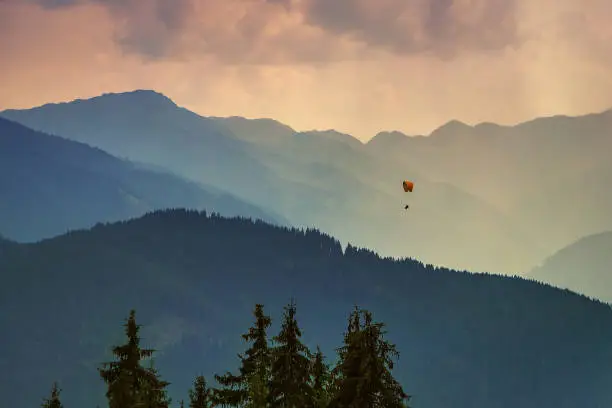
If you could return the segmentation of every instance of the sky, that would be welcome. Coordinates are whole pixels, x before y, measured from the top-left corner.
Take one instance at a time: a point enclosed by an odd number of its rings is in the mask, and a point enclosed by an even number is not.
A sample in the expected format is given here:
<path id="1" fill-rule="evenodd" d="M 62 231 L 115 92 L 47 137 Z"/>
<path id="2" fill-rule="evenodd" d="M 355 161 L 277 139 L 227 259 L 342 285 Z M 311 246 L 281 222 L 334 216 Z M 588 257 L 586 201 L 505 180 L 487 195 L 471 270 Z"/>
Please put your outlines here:
<path id="1" fill-rule="evenodd" d="M 578 115 L 612 108 L 612 0 L 601 0 L 0 0 L 0 109 L 20 108 L 137 89 L 151 89 L 161 92 L 183 106 L 205 116 L 271 117 L 300 130 L 332 128 L 366 140 L 383 130 L 398 130 L 410 134 L 427 134 L 453 118 L 471 124 L 482 122 L 513 124 L 536 117 L 559 114 Z"/>

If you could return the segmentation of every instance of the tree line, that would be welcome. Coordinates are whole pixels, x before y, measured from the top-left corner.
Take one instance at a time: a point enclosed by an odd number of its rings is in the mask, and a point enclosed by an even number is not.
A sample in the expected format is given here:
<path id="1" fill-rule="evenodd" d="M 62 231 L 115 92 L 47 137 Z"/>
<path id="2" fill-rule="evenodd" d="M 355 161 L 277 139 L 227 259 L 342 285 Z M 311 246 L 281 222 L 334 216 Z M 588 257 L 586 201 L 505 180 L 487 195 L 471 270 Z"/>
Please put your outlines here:
<path id="1" fill-rule="evenodd" d="M 292 300 L 284 309 L 280 332 L 270 340 L 267 334 L 273 320 L 265 313 L 263 304 L 256 304 L 253 311 L 254 323 L 241 337 L 249 347 L 239 355 L 239 367 L 237 371 L 214 375 L 217 386 L 212 388 L 202 374 L 196 377 L 188 394 L 188 408 L 235 407 L 248 408 L 408 408 L 409 396 L 392 374 L 394 361 L 399 355 L 394 344 L 385 339 L 385 323 L 374 321 L 372 313 L 356 306 L 349 316 L 342 346 L 337 349 L 336 364 L 329 365 L 319 347 L 313 352 L 301 340 L 301 330 L 296 318 L 296 303 Z M 124 326 L 127 343 L 111 348 L 115 360 L 102 363 L 98 370 L 101 378 L 107 386 L 106 396 L 109 408 L 169 408 L 172 402 L 166 391 L 169 382 L 163 380 L 153 362 L 154 349 L 141 348 L 139 333 L 141 326 L 137 324 L 135 311 L 131 310 Z M 63 408 L 60 396 L 61 390 L 56 381 L 49 397 L 44 399 L 41 408 Z M 178 406 L 185 408 L 184 400 Z"/>

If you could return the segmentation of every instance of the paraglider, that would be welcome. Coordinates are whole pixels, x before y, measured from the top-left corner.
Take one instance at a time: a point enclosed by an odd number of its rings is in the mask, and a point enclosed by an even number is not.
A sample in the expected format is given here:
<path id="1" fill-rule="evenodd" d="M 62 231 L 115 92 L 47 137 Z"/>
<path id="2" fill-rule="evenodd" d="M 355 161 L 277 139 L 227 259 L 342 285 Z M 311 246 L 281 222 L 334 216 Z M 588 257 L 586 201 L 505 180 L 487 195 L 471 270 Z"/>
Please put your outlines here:
<path id="1" fill-rule="evenodd" d="M 412 192 L 414 187 L 414 183 L 413 182 L 408 180 L 404 180 L 402 184 L 404 192 Z M 409 205 L 407 203 L 404 207 L 404 211 L 405 210 L 409 209 Z"/>
<path id="2" fill-rule="evenodd" d="M 405 192 L 412 192 L 414 187 L 414 183 L 410 181 L 406 180 L 404 180 L 402 184 Z"/>

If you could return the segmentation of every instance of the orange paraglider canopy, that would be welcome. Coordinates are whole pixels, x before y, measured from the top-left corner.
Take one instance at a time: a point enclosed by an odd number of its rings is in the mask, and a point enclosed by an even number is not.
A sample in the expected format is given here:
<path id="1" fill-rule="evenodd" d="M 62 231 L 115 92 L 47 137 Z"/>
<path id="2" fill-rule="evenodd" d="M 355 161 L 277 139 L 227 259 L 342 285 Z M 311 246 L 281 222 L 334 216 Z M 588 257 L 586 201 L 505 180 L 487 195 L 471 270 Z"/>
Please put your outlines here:
<path id="1" fill-rule="evenodd" d="M 414 187 L 414 183 L 410 181 L 406 180 L 404 180 L 403 183 L 403 188 L 405 192 L 412 192 Z"/>

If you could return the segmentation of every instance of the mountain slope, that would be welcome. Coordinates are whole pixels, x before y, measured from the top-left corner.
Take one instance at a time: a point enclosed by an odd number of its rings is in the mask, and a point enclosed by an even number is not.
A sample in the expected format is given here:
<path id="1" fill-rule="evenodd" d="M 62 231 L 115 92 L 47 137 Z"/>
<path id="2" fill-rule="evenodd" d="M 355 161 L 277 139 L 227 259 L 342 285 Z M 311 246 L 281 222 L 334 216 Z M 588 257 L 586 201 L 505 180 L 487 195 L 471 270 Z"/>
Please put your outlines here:
<path id="1" fill-rule="evenodd" d="M 456 121 L 449 122 L 426 137 L 407 137 L 399 133 L 380 133 L 365 145 L 369 151 L 390 161 L 409 162 L 418 170 L 435 180 L 452 183 L 490 203 L 520 224 L 539 246 L 542 258 L 563 245 L 588 234 L 612 227 L 612 191 L 607 187 L 612 176 L 609 154 L 612 149 L 612 110 L 599 113 L 575 117 L 558 116 L 537 119 L 514 126 L 499 126 L 488 122 L 473 127 Z"/>
<path id="2" fill-rule="evenodd" d="M 222 127 L 229 129 L 239 139 L 247 141 L 251 143 L 268 145 L 273 144 L 283 143 L 292 138 L 296 131 L 286 125 L 272 119 L 248 119 L 238 116 L 230 117 L 208 117 Z"/>
<path id="3" fill-rule="evenodd" d="M 530 278 L 545 282 L 562 288 L 566 288 L 606 302 L 612 303 L 612 231 L 591 235 L 583 238 L 560 250 L 545 261 L 542 265 L 535 268 L 528 274 Z"/>
<path id="4" fill-rule="evenodd" d="M 390 156 L 376 154 L 352 136 L 332 131 L 298 132 L 273 120 L 250 120 L 242 118 L 205 118 L 179 107 L 163 95 L 150 91 L 135 91 L 18 111 L 3 111 L 2 115 L 32 127 L 91 144 L 119 156 L 163 167 L 190 179 L 230 191 L 240 197 L 284 216 L 295 225 L 319 228 L 341 239 L 372 248 L 385 255 L 402 256 L 409 254 L 427 262 L 477 271 L 522 272 L 541 259 L 537 244 L 527 236 L 513 217 L 500 211 L 481 197 L 454 180 L 441 182 L 417 167 L 418 162 L 410 160 L 390 160 Z M 414 194 L 406 195 L 401 188 L 401 182 L 407 178 L 414 180 L 417 186 Z M 406 202 L 411 204 L 411 211 L 402 210 Z"/>
<path id="5" fill-rule="evenodd" d="M 205 209 L 229 215 L 252 216 L 274 222 L 285 223 L 281 219 L 228 195 L 210 192 L 195 184 L 169 174 L 141 169 L 130 163 L 116 158 L 98 149 L 76 142 L 40 133 L 13 122 L 0 118 L 0 232 L 7 237 L 21 241 L 31 241 L 63 233 L 70 229 L 87 227 L 99 222 L 130 218 L 154 209 L 181 207 Z"/>
<path id="6" fill-rule="evenodd" d="M 103 388 L 95 369 L 98 362 L 108 359 L 108 346 L 122 338 L 120 323 L 130 308 L 135 307 L 145 328 L 144 341 L 162 352 L 155 365 L 170 382 L 174 399 L 182 398 L 194 376 L 235 368 L 236 354 L 244 347 L 239 335 L 249 326 L 254 302 L 263 302 L 275 320 L 271 334 L 277 333 L 281 308 L 292 296 L 297 300 L 299 321 L 308 347 L 320 344 L 328 356 L 341 344 L 346 315 L 355 303 L 373 311 L 376 319 L 386 322 L 390 340 L 398 345 L 401 356 L 394 373 L 413 397 L 413 405 L 432 408 L 517 408 L 594 408 L 604 406 L 612 397 L 612 311 L 608 306 L 572 293 L 518 278 L 462 273 L 428 267 L 418 262 L 382 259 L 371 252 L 348 247 L 344 252 L 337 241 L 316 231 L 289 230 L 243 220 L 232 220 L 179 210 L 152 213 L 136 220 L 97 227 L 34 244 L 20 244 L 0 258 L 3 284 L 0 289 L 0 322 L 3 339 L 0 390 L 7 406 L 30 406 L 37 403 L 54 379 L 62 383 L 66 406 L 92 406 L 103 397 Z"/>
<path id="7" fill-rule="evenodd" d="M 8 110 L 1 113 L 3 117 L 16 121 L 34 129 L 57 135 L 98 147 L 116 156 L 161 166 L 193 180 L 231 191 L 238 196 L 269 208 L 266 203 L 276 192 L 269 189 L 269 179 L 277 180 L 265 167 L 247 153 L 249 144 L 236 138 L 230 131 L 211 120 L 179 107 L 166 97 L 153 91 L 139 90 L 122 94 L 107 94 L 87 100 L 77 100 L 69 103 L 49 104 L 29 110 L 22 111 Z"/>

